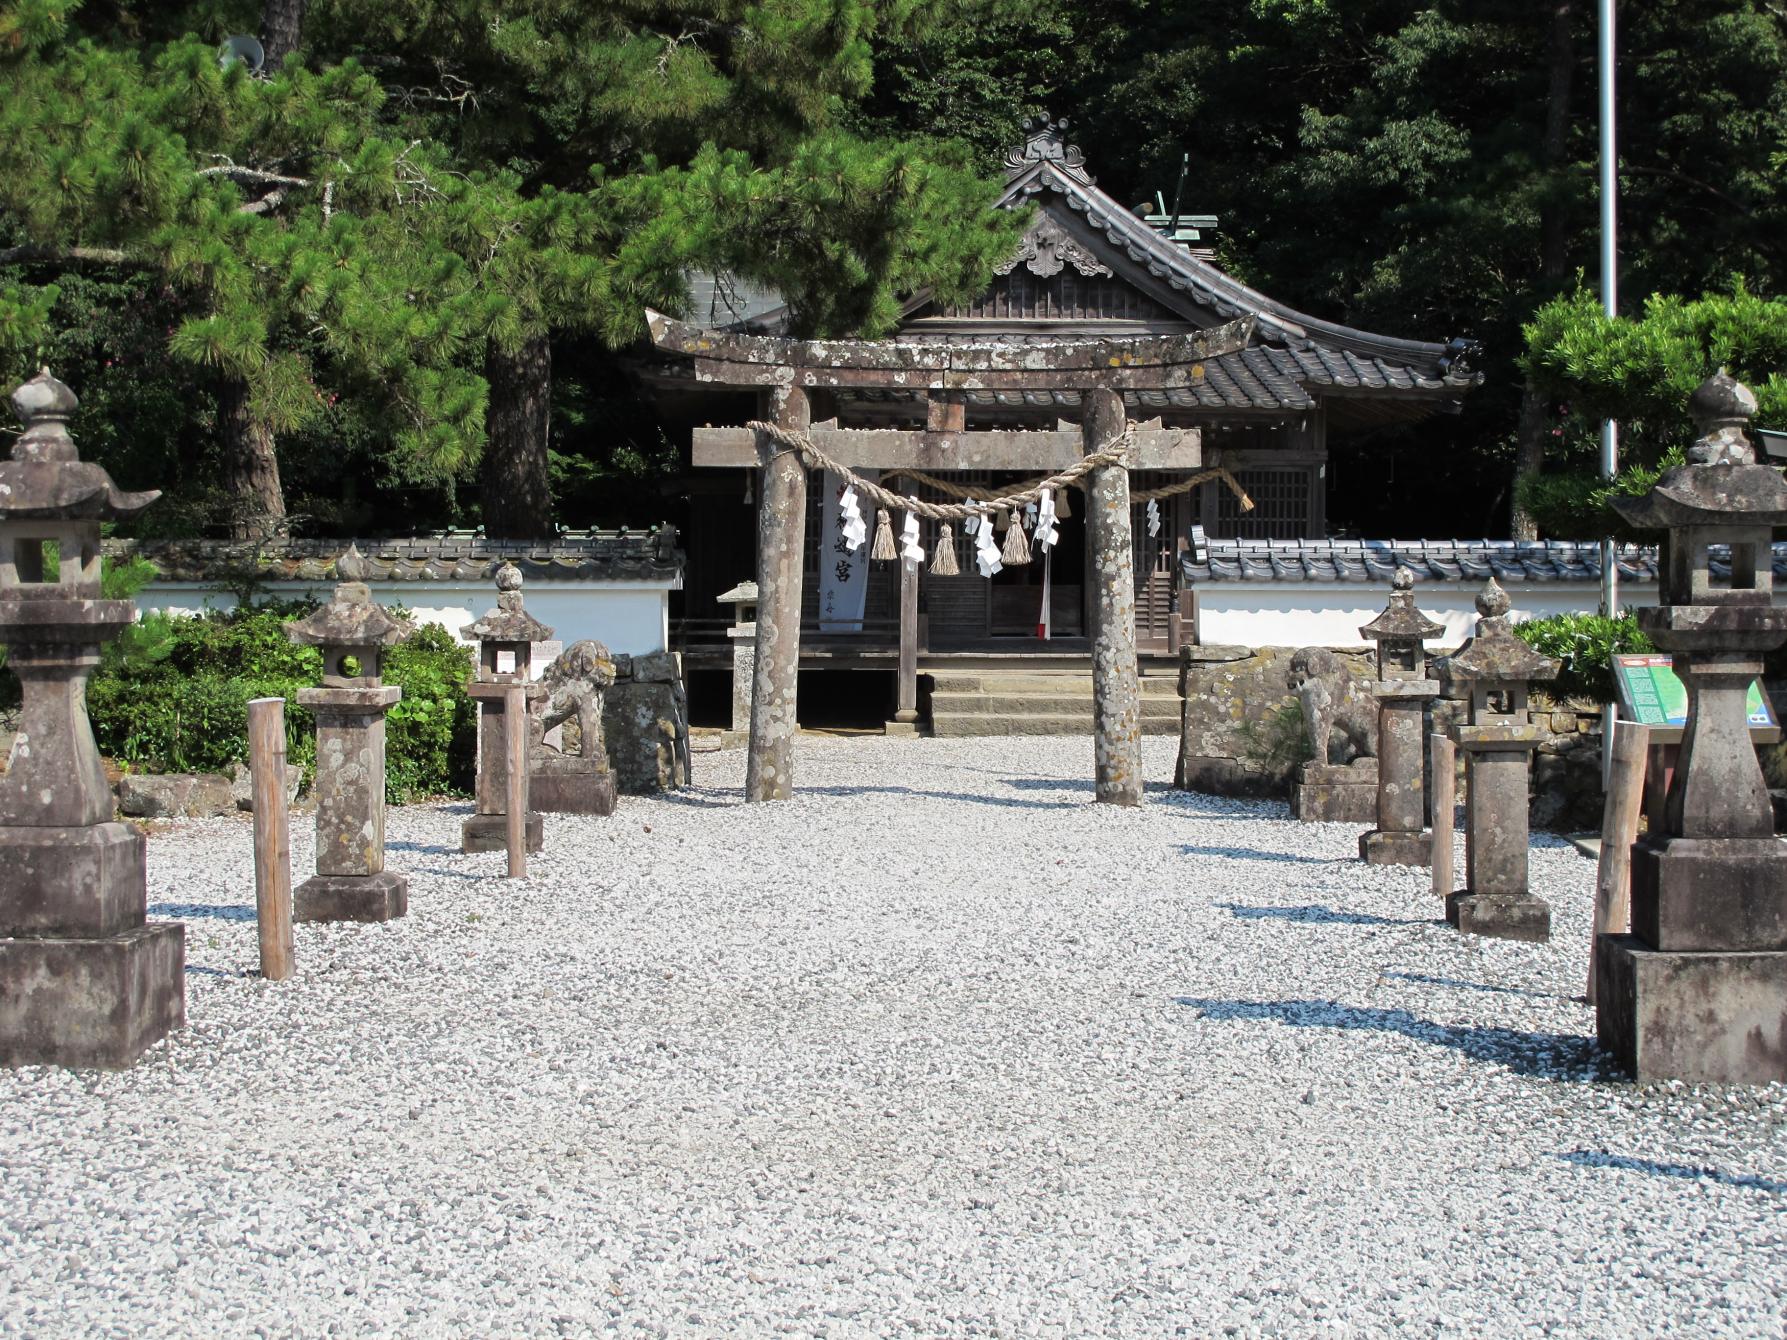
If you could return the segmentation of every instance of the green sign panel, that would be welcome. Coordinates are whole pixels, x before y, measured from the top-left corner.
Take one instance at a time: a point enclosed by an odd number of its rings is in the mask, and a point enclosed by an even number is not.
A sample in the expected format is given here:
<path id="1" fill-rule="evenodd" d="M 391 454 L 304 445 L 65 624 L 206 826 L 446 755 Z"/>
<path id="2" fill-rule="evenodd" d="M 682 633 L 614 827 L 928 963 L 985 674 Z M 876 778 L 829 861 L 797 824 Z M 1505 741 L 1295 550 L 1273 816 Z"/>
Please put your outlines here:
<path id="1" fill-rule="evenodd" d="M 1671 656 L 1664 654 L 1622 654 L 1615 657 L 1616 679 L 1624 717 L 1641 724 L 1679 727 L 1685 725 L 1687 709 L 1685 688 L 1673 669 Z M 1748 696 L 1748 725 L 1753 728 L 1768 728 L 1776 725 L 1770 705 L 1762 691 L 1760 680 L 1751 684 Z"/>

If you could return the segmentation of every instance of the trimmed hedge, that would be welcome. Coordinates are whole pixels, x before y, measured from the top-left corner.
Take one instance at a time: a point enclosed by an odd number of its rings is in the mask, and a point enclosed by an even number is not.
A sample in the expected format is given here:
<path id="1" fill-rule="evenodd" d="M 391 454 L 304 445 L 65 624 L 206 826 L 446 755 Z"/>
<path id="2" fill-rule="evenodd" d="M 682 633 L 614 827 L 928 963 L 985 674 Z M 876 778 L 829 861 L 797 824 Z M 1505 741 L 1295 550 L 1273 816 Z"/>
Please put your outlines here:
<path id="1" fill-rule="evenodd" d="M 1557 680 L 1537 686 L 1558 699 L 1587 699 L 1601 704 L 1612 701 L 1615 690 L 1612 662 L 1614 655 L 1650 652 L 1656 649 L 1629 613 L 1612 620 L 1599 614 L 1569 613 L 1516 623 L 1512 630 L 1539 654 L 1559 659 L 1562 664 Z"/>
<path id="2" fill-rule="evenodd" d="M 288 641 L 283 625 L 316 607 L 310 602 L 274 602 L 189 617 L 147 616 L 112 648 L 88 687 L 88 710 L 101 751 L 133 769 L 154 772 L 219 771 L 247 756 L 247 703 L 256 696 L 285 698 L 289 758 L 312 775 L 315 759 L 315 726 L 311 713 L 297 703 L 297 691 L 321 682 L 321 653 Z M 476 707 L 464 690 L 472 672 L 472 654 L 441 627 L 422 624 L 406 642 L 386 652 L 383 681 L 403 688 L 404 696 L 387 717 L 387 797 L 395 804 L 424 795 L 469 793 L 475 772 Z"/>

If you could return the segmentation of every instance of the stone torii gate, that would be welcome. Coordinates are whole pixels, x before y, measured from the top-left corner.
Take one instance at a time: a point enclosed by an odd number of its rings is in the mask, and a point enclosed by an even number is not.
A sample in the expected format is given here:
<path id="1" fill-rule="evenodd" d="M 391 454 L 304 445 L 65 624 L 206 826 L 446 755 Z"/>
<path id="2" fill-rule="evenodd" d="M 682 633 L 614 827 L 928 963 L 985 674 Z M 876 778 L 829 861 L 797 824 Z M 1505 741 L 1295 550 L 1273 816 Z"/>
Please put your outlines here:
<path id="1" fill-rule="evenodd" d="M 881 469 L 1061 471 L 1128 438 L 1127 460 L 1093 468 L 1086 478 L 1088 542 L 1099 591 L 1092 615 L 1096 799 L 1107 804 L 1137 805 L 1142 796 L 1129 469 L 1195 469 L 1203 464 L 1199 432 L 1127 423 L 1122 391 L 1193 387 L 1203 380 L 1206 359 L 1246 347 L 1254 330 L 1252 317 L 1194 333 L 1040 343 L 805 340 L 728 333 L 701 328 L 648 311 L 649 330 L 657 348 L 693 359 L 694 379 L 708 386 L 759 390 L 762 417 L 784 431 L 799 434 L 844 467 Z M 800 633 L 807 469 L 800 453 L 750 428 L 695 429 L 693 465 L 762 467 L 758 520 L 758 617 L 746 788 L 747 802 L 791 796 Z M 966 392 L 1078 390 L 1083 412 L 1078 430 L 966 430 Z M 852 429 L 811 420 L 810 393 L 855 388 L 911 391 L 927 402 L 925 429 Z M 916 581 L 902 584 L 902 672 L 914 655 L 907 623 L 916 621 Z"/>

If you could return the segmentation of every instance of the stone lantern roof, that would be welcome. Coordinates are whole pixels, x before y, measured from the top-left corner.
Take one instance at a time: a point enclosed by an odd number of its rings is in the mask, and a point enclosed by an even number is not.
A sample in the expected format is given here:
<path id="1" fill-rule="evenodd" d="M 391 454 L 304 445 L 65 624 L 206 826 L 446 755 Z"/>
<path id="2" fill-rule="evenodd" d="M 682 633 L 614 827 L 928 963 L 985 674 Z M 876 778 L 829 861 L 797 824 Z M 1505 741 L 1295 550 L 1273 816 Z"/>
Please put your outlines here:
<path id="1" fill-rule="evenodd" d="M 1758 403 L 1750 390 L 1722 370 L 1700 385 L 1688 403 L 1699 435 L 1687 452 L 1687 463 L 1668 471 L 1647 494 L 1637 498 L 1611 500 L 1614 507 L 1625 520 L 1642 529 L 1659 529 L 1689 526 L 1770 526 L 1787 524 L 1787 482 L 1777 468 L 1757 463 L 1746 429 Z"/>
<path id="2" fill-rule="evenodd" d="M 1398 567 L 1392 581 L 1392 592 L 1385 610 L 1358 631 L 1364 639 L 1376 641 L 1411 640 L 1417 642 L 1441 636 L 1445 631 L 1443 626 L 1430 620 L 1415 606 L 1413 594 L 1413 574 L 1405 567 Z"/>
<path id="3" fill-rule="evenodd" d="M 532 643 L 551 639 L 553 630 L 530 615 L 523 606 L 521 591 L 524 576 L 514 564 L 506 562 L 497 570 L 498 606 L 461 630 L 464 637 L 482 642 Z"/>
<path id="4" fill-rule="evenodd" d="M 1505 682 L 1553 679 L 1558 674 L 1561 662 L 1537 653 L 1512 632 L 1507 616 L 1511 604 L 1507 594 L 1492 576 L 1475 601 L 1480 616 L 1473 637 L 1443 663 L 1447 676 L 1454 679 Z"/>
<path id="5" fill-rule="evenodd" d="M 18 519 L 121 520 L 137 515 L 161 496 L 159 490 L 129 493 L 119 489 L 101 465 L 82 462 L 66 425 L 79 403 L 73 392 L 45 369 L 13 391 L 12 402 L 25 430 L 14 443 L 10 460 L 0 464 L 0 517 Z"/>
<path id="6" fill-rule="evenodd" d="M 361 578 L 365 571 L 364 561 L 352 547 L 337 563 L 338 574 L 344 579 L 337 586 L 332 600 L 303 619 L 286 624 L 287 635 L 294 642 L 309 645 L 355 647 L 388 646 L 402 641 L 413 633 L 411 626 L 394 618 L 372 599 L 369 587 Z"/>

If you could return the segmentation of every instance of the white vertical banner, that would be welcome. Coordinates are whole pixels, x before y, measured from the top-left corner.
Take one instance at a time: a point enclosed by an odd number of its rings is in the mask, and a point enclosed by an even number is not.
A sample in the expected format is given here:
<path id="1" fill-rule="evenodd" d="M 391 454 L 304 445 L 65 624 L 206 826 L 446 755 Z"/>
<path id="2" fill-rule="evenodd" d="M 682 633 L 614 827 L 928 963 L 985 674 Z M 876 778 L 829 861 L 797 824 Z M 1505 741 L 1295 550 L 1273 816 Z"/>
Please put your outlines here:
<path id="1" fill-rule="evenodd" d="M 861 633 L 866 599 L 869 557 L 866 547 L 858 547 L 853 553 L 844 534 L 840 506 L 848 481 L 827 470 L 823 475 L 824 487 L 819 565 L 819 632 L 824 633 Z M 871 482 L 878 482 L 879 470 L 858 470 L 858 475 Z"/>

